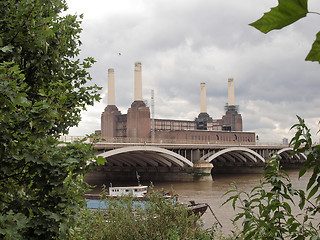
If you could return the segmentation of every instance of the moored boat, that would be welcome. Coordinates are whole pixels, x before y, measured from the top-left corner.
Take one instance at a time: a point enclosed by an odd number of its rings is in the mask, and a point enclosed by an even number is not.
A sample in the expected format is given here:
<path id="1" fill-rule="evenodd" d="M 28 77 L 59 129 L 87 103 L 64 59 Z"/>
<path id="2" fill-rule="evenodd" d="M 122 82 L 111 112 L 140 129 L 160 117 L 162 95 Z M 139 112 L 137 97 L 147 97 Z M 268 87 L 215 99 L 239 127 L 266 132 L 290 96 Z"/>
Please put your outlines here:
<path id="1" fill-rule="evenodd" d="M 209 205 L 206 203 L 196 203 L 193 201 L 189 201 L 189 202 L 186 207 L 187 207 L 188 211 L 189 216 L 190 215 L 193 214 L 199 217 L 200 218 L 206 211 Z"/>
<path id="2" fill-rule="evenodd" d="M 137 198 L 142 200 L 146 195 L 147 193 L 148 186 L 139 185 L 137 186 L 115 187 L 109 187 L 109 193 L 108 195 L 92 194 L 87 193 L 84 197 L 87 199 L 96 200 L 104 199 L 121 197 L 126 196 L 132 196 L 133 198 Z"/>
<path id="3" fill-rule="evenodd" d="M 143 197 L 147 194 L 147 190 L 148 186 L 144 186 L 140 185 L 139 186 L 135 186 L 119 187 L 109 187 L 109 195 L 110 197 L 114 197 L 130 195 L 133 197 Z"/>
<path id="4" fill-rule="evenodd" d="M 107 203 L 108 199 L 115 199 L 120 198 L 126 196 L 132 196 L 136 206 L 145 207 L 147 203 L 143 203 L 149 201 L 149 198 L 147 196 L 147 192 L 148 186 L 137 185 L 139 186 L 114 187 L 109 187 L 109 195 L 103 196 L 96 194 L 85 194 L 85 198 L 87 199 L 87 207 L 93 209 L 100 209 L 102 210 L 107 208 Z M 177 204 L 180 204 L 186 207 L 189 216 L 193 214 L 200 218 L 206 211 L 208 207 L 208 203 L 195 203 L 193 200 L 186 204 L 178 202 L 176 195 L 172 195 L 167 193 L 163 195 L 167 198 L 170 198 L 177 202 Z"/>

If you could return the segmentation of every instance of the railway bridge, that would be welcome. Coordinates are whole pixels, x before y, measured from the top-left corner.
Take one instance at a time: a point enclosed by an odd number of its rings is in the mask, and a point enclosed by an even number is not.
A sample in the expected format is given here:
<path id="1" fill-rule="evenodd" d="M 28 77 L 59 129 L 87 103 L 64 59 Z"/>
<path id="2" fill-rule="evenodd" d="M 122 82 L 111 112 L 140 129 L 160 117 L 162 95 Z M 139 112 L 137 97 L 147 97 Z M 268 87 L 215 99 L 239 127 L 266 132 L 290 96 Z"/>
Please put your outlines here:
<path id="1" fill-rule="evenodd" d="M 95 171 L 85 176 L 89 181 L 97 179 L 124 180 L 135 180 L 137 171 L 142 180 L 163 181 L 195 181 L 210 178 L 215 174 L 222 173 L 243 173 L 262 172 L 267 162 L 273 155 L 277 155 L 281 157 L 281 165 L 286 168 L 294 168 L 301 165 L 307 158 L 302 154 L 292 155 L 292 149 L 286 144 L 265 144 L 261 143 L 247 144 L 246 145 L 234 143 L 223 144 L 209 143 L 208 144 L 175 142 L 154 142 L 142 140 L 111 140 L 97 143 L 93 146 L 97 151 L 98 155 L 104 157 L 107 161 L 105 165 L 96 167 Z"/>

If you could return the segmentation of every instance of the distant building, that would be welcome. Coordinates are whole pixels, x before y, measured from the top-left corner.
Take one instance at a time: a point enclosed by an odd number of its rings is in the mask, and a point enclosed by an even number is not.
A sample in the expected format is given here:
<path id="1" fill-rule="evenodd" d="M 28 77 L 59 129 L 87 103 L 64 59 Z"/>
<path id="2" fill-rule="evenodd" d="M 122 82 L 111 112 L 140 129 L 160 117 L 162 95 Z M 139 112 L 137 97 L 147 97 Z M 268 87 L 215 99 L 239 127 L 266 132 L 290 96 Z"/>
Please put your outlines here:
<path id="1" fill-rule="evenodd" d="M 142 98 L 142 78 L 141 63 L 136 61 L 134 73 L 134 101 L 131 105 L 126 114 L 122 114 L 115 105 L 115 94 L 114 69 L 108 69 L 108 104 L 101 116 L 101 137 L 106 139 L 111 138 L 125 138 L 150 139 L 153 131 L 155 140 L 159 141 L 164 140 L 184 141 L 188 143 L 228 143 L 255 144 L 255 133 L 251 132 L 243 132 L 242 121 L 241 114 L 238 113 L 238 107 L 234 102 L 234 83 L 232 78 L 228 79 L 228 103 L 225 108 L 226 112 L 224 116 L 220 119 L 214 119 L 207 113 L 206 94 L 206 88 L 205 83 L 201 83 L 200 88 L 200 114 L 192 121 L 169 119 L 153 119 L 153 124 L 150 116 L 150 109 L 145 103 Z M 154 129 L 151 128 L 154 125 Z"/>
<path id="2" fill-rule="evenodd" d="M 289 143 L 288 138 L 283 138 L 282 141 L 283 144 L 288 144 Z"/>

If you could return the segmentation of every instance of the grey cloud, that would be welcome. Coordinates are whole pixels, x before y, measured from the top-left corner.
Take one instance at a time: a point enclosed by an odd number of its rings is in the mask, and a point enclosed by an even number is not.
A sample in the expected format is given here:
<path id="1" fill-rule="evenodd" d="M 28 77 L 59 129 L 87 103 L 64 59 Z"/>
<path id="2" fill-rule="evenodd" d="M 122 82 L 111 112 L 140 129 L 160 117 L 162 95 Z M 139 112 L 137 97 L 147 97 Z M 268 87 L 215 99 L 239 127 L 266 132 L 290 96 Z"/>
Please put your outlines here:
<path id="1" fill-rule="evenodd" d="M 143 9 L 138 11 L 112 12 L 112 2 L 108 6 L 110 10 L 107 14 L 95 19 L 84 19 L 82 39 L 82 56 L 93 56 L 98 61 L 90 71 L 95 83 L 104 87 L 103 93 L 107 93 L 107 68 L 115 68 L 116 92 L 116 104 L 124 114 L 133 100 L 133 91 L 134 61 L 142 61 L 143 93 L 145 99 L 150 100 L 150 90 L 155 89 L 156 111 L 156 118 L 192 119 L 198 115 L 199 107 L 200 82 L 206 82 L 208 113 L 215 118 L 220 118 L 224 113 L 223 107 L 227 100 L 227 79 L 234 76 L 235 84 L 236 103 L 240 105 L 245 130 L 257 132 L 266 141 L 279 141 L 284 137 L 290 136 L 288 130 L 296 121 L 296 114 L 312 120 L 320 117 L 317 109 L 319 101 L 319 65 L 304 61 L 317 32 L 314 16 L 305 18 L 294 25 L 266 35 L 247 25 L 259 18 L 272 7 L 269 2 L 261 3 L 253 0 L 243 1 L 232 0 L 228 1 L 139 1 Z M 86 127 L 76 130 L 82 132 L 92 129 L 93 122 L 99 122 L 100 115 L 106 103 L 106 97 L 96 106 L 93 114 L 83 114 L 83 127 L 89 121 L 88 116 L 95 117 L 97 121 L 90 120 Z M 320 8 L 320 3 L 313 5 Z"/>

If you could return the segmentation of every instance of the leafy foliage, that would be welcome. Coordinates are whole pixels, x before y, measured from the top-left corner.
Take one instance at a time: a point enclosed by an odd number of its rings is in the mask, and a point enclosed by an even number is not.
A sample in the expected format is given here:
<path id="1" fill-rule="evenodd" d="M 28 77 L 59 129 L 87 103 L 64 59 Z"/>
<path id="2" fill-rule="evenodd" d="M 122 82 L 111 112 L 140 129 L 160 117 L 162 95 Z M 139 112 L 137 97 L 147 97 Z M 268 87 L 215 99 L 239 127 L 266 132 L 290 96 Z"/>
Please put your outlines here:
<path id="1" fill-rule="evenodd" d="M 271 10 L 263 15 L 260 19 L 250 24 L 252 26 L 264 33 L 267 33 L 273 30 L 277 29 L 281 29 L 295 22 L 304 17 L 309 13 L 316 13 L 308 11 L 308 0 L 278 0 L 278 6 L 271 8 Z M 307 61 L 316 61 L 320 63 L 320 33 L 319 31 L 310 51 L 306 58 Z"/>
<path id="2" fill-rule="evenodd" d="M 313 226 L 314 222 L 312 217 L 319 213 L 320 207 L 319 208 L 320 195 L 318 192 L 320 185 L 320 145 L 313 145 L 310 130 L 305 124 L 304 120 L 298 117 L 299 123 L 294 125 L 291 129 L 296 129 L 296 133 L 290 143 L 294 150 L 292 154 L 303 153 L 307 159 L 299 173 L 300 178 L 309 170 L 313 171 L 305 190 L 307 191 L 294 189 L 286 172 L 281 169 L 278 157 L 272 158 L 268 163 L 267 168 L 264 173 L 264 177 L 260 184 L 252 189 L 250 193 L 239 190 L 234 183 L 234 189 L 227 192 L 226 195 L 232 194 L 224 204 L 231 202 L 234 209 L 239 208 L 240 210 L 233 222 L 243 219 L 241 232 L 238 236 L 247 239 L 320 239 L 319 231 L 319 224 Z M 307 0 L 279 0 L 277 7 L 273 8 L 260 19 L 250 25 L 265 33 L 285 27 L 306 16 L 309 13 Z M 306 59 L 309 61 L 316 61 L 320 63 L 320 32 L 319 32 Z M 298 198 L 301 213 L 294 215 L 290 207 L 295 204 Z M 314 200 L 314 204 L 309 200 Z"/>
<path id="3" fill-rule="evenodd" d="M 152 192 L 149 197 L 148 201 L 138 203 L 130 196 L 114 199 L 108 199 L 104 201 L 106 209 L 94 211 L 89 209 L 83 209 L 81 213 L 83 218 L 79 218 L 78 224 L 70 231 L 70 239 L 78 240 L 93 239 L 183 239 L 213 239 L 215 235 L 215 230 L 211 229 L 207 231 L 201 230 L 201 224 L 194 224 L 198 216 L 189 215 L 186 208 L 182 205 L 177 203 L 175 199 L 170 199 L 164 198 L 162 193 L 158 192 Z"/>
<path id="4" fill-rule="evenodd" d="M 292 1 L 284 0 L 279 0 L 279 6 L 272 8 L 270 12 L 265 13 L 263 17 L 250 25 L 253 26 L 262 32 L 267 33 L 272 30 L 276 29 L 280 29 L 289 25 L 302 18 L 306 16 L 308 12 L 307 4 L 307 0 L 296 0 Z"/>
<path id="5" fill-rule="evenodd" d="M 310 190 L 309 195 L 308 193 L 307 200 L 308 200 L 315 196 L 318 204 L 320 200 L 320 194 L 318 190 L 320 186 L 320 145 L 314 145 L 312 141 L 310 130 L 306 125 L 302 118 L 298 117 L 299 123 L 295 124 L 291 129 L 296 129 L 296 134 L 291 140 L 290 144 L 294 146 L 295 152 L 302 153 L 306 155 L 307 159 L 303 166 L 300 170 L 299 177 L 302 177 L 308 170 L 312 170 L 313 173 L 307 184 L 307 190 Z M 313 210 L 316 212 L 320 209 L 317 207 Z"/>
<path id="6" fill-rule="evenodd" d="M 287 174 L 282 170 L 278 171 L 279 163 L 279 159 L 274 159 L 269 162 L 264 176 L 264 180 L 257 186 L 252 189 L 250 193 L 239 190 L 235 184 L 234 189 L 227 192 L 226 194 L 234 194 L 224 203 L 231 202 L 234 209 L 239 207 L 240 211 L 234 220 L 236 222 L 243 218 L 240 236 L 246 239 L 305 239 L 307 236 L 312 237 L 319 237 L 317 230 L 313 225 L 312 219 L 309 215 L 309 208 L 305 209 L 305 194 L 303 190 L 297 190 L 293 189 Z M 295 203 L 297 198 L 299 199 L 299 205 L 300 209 L 306 211 L 295 216 L 292 211 L 292 207 Z M 237 205 L 239 202 L 240 206 Z"/>
<path id="7" fill-rule="evenodd" d="M 68 8 L 63 0 L 9 0 L 0 2 L 0 135 L 0 159 L 1 163 L 0 174 L 0 238 L 15 239 L 61 239 L 65 235 L 73 220 L 67 217 L 78 212 L 83 203 L 82 196 L 86 185 L 82 179 L 83 175 L 89 168 L 87 161 L 93 157 L 92 144 L 86 144 L 82 141 L 64 145 L 59 145 L 59 135 L 68 133 L 70 127 L 77 125 L 80 120 L 80 112 L 87 104 L 92 105 L 95 100 L 99 100 L 98 86 L 88 86 L 87 81 L 91 79 L 87 70 L 94 62 L 93 58 L 88 58 L 83 61 L 75 58 L 79 53 L 80 20 L 77 16 L 60 14 Z"/>
<path id="8" fill-rule="evenodd" d="M 280 164 L 280 160 L 276 156 L 268 162 L 267 167 L 264 173 L 264 177 L 260 184 L 252 189 L 250 193 L 239 190 L 235 184 L 233 189 L 225 194 L 234 194 L 228 198 L 224 204 L 231 202 L 234 209 L 239 208 L 240 211 L 234 220 L 236 222 L 243 218 L 242 226 L 244 226 L 239 235 L 245 239 L 320 239 L 318 230 L 320 225 L 314 226 L 313 216 L 319 212 L 319 202 L 320 198 L 318 192 L 320 175 L 319 174 L 320 166 L 319 145 L 313 145 L 310 131 L 305 124 L 303 119 L 298 116 L 299 122 L 291 128 L 296 128 L 297 132 L 290 142 L 294 149 L 294 154 L 301 153 L 305 154 L 307 159 L 300 171 L 299 176 L 303 176 L 307 170 L 313 170 L 313 173 L 308 183 L 306 192 L 301 189 L 294 189 L 286 172 L 281 169 Z M 301 212 L 297 214 L 293 214 L 291 207 L 297 203 Z M 318 194 L 315 199 L 311 199 L 316 193 Z"/>

